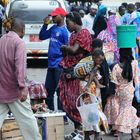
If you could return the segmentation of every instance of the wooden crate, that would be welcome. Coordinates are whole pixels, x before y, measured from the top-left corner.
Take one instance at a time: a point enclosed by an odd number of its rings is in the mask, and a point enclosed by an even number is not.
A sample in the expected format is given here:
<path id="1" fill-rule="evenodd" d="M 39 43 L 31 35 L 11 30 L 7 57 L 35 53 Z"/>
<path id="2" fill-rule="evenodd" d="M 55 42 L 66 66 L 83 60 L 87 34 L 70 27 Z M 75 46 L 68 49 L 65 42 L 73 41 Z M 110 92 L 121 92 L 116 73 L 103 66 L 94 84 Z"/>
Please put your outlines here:
<path id="1" fill-rule="evenodd" d="M 0 140 L 24 140 L 21 134 L 19 127 L 16 122 L 15 120 L 7 119 L 9 120 L 5 120 L 2 127 L 0 131 Z"/>
<path id="2" fill-rule="evenodd" d="M 46 120 L 46 127 L 47 133 L 46 131 L 47 135 L 47 140 L 64 140 L 64 121 L 63 116 L 57 117 L 53 116 L 55 117 L 47 117 Z"/>

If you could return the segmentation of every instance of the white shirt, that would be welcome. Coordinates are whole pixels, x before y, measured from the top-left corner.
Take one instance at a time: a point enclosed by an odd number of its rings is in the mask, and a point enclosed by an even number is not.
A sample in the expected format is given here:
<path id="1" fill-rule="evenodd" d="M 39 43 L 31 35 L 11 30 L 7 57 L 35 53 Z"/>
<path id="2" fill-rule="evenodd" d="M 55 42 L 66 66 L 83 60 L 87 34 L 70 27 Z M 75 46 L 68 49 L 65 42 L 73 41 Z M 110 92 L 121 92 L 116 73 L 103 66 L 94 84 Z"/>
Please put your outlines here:
<path id="1" fill-rule="evenodd" d="M 86 28 L 90 33 L 90 34 L 94 35 L 94 33 L 93 29 L 92 29 L 95 17 L 94 15 L 94 17 L 90 15 L 90 13 L 86 15 L 82 18 L 83 27 L 82 25 L 82 28 Z"/>

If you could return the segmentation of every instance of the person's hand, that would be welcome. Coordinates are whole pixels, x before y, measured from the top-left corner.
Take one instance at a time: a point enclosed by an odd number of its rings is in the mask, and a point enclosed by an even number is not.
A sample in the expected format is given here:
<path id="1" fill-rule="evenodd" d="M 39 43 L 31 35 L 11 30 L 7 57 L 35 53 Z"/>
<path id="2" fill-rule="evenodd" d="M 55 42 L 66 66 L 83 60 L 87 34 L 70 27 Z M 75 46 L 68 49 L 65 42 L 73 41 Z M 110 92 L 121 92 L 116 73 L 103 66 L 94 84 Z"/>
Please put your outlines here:
<path id="1" fill-rule="evenodd" d="M 51 21 L 49 16 L 45 17 L 43 20 L 45 25 L 47 25 L 51 23 L 53 21 Z"/>
<path id="2" fill-rule="evenodd" d="M 63 56 L 66 56 L 66 46 L 62 45 L 64 46 L 61 46 L 60 51 L 62 52 Z"/>
<path id="3" fill-rule="evenodd" d="M 20 100 L 22 102 L 26 101 L 28 94 L 28 89 L 27 88 L 23 88 L 20 92 L 21 95 Z"/>
<path id="4" fill-rule="evenodd" d="M 89 86 L 87 84 L 82 90 L 83 93 L 88 92 Z"/>

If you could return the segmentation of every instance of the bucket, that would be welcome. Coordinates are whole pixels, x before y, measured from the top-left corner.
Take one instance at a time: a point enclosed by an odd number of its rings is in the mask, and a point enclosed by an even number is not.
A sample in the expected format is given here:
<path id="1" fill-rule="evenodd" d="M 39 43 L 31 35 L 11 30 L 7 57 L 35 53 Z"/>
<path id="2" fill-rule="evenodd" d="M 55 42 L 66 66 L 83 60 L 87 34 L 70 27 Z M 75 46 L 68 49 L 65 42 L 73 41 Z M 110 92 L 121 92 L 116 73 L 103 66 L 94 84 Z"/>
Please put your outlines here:
<path id="1" fill-rule="evenodd" d="M 136 47 L 136 26 L 134 25 L 119 25 L 121 26 L 117 26 L 117 40 L 118 48 L 132 48 Z"/>

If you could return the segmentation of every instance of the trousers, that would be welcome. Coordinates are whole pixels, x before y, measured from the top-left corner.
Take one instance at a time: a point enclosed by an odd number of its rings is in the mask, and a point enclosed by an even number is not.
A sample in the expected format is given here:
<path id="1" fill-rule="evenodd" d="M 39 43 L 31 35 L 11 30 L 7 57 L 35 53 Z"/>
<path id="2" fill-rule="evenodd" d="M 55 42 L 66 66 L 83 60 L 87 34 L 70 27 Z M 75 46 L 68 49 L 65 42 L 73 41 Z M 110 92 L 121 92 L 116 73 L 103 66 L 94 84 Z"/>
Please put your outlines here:
<path id="1" fill-rule="evenodd" d="M 6 118 L 7 115 L 10 110 L 13 114 L 17 123 L 18 124 L 22 135 L 23 135 L 24 139 L 25 140 L 41 140 L 41 136 L 40 136 L 38 127 L 36 118 L 35 118 L 33 113 L 31 109 L 30 101 L 29 97 L 26 101 L 22 102 L 19 101 L 21 100 L 18 100 L 12 103 L 0 103 L 0 128 L 1 128 L 5 118 Z"/>

